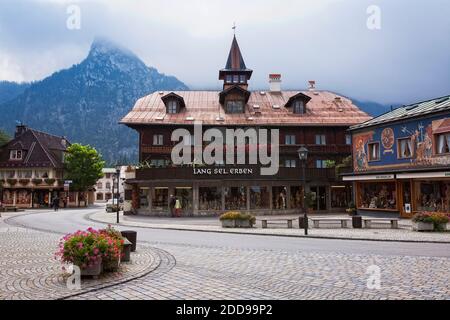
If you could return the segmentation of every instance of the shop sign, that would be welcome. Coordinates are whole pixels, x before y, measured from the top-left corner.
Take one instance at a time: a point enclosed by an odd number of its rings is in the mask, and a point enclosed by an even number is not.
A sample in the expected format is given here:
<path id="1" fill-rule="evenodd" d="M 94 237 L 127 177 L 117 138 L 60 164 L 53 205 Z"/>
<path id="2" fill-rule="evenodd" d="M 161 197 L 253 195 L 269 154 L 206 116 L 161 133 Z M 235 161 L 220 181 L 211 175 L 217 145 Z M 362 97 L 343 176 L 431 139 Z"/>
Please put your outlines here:
<path id="1" fill-rule="evenodd" d="M 253 169 L 251 168 L 193 168 L 193 174 L 196 175 L 249 175 L 253 174 Z"/>

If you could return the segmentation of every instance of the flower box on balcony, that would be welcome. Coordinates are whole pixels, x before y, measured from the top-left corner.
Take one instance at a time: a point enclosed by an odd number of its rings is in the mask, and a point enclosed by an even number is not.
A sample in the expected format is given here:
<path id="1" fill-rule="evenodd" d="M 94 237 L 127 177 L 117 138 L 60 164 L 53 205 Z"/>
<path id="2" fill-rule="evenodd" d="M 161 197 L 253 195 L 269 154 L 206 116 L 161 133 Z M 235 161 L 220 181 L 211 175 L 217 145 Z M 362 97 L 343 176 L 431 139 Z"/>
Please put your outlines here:
<path id="1" fill-rule="evenodd" d="M 55 179 L 51 178 L 48 178 L 44 180 L 47 185 L 53 185 L 55 183 Z"/>
<path id="2" fill-rule="evenodd" d="M 7 179 L 7 183 L 12 186 L 16 184 L 17 183 L 17 179 Z"/>
<path id="3" fill-rule="evenodd" d="M 30 182 L 30 179 L 19 179 L 19 182 L 20 184 L 25 186 L 26 185 Z"/>
<path id="4" fill-rule="evenodd" d="M 44 181 L 41 179 L 32 179 L 33 184 L 38 185 L 42 183 Z"/>

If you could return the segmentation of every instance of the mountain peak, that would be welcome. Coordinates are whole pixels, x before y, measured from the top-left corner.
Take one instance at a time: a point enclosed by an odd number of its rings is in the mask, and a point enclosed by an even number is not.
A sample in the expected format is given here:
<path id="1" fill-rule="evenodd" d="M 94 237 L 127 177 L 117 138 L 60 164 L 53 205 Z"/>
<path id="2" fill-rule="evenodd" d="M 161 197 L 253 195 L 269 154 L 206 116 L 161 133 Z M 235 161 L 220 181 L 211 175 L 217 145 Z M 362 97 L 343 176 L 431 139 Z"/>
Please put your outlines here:
<path id="1" fill-rule="evenodd" d="M 118 44 L 107 38 L 97 36 L 93 41 L 90 48 L 89 56 L 110 55 L 120 54 L 129 56 L 137 58 L 133 52 L 126 48 Z"/>

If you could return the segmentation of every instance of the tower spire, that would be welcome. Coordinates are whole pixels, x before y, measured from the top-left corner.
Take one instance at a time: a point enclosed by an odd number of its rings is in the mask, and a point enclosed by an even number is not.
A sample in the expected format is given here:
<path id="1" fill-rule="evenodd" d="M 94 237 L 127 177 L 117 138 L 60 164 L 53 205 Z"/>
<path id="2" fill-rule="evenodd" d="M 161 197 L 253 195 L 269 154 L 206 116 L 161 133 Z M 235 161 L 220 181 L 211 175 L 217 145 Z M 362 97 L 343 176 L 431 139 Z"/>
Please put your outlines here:
<path id="1" fill-rule="evenodd" d="M 247 88 L 247 82 L 251 77 L 253 70 L 247 69 L 235 35 L 234 33 L 231 46 L 225 68 L 219 71 L 219 79 L 224 81 L 224 88 L 231 85 L 238 85 Z M 233 28 L 234 32 L 236 27 L 234 23 Z"/>

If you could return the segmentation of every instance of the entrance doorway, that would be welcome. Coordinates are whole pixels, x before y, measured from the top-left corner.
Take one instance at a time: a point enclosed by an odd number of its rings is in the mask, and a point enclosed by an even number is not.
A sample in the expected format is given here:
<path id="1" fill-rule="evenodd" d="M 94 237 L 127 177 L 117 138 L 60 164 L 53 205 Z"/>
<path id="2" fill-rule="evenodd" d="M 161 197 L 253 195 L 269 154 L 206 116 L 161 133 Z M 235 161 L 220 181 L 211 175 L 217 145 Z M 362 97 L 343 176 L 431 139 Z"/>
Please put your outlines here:
<path id="1" fill-rule="evenodd" d="M 327 200 L 326 187 L 324 186 L 313 186 L 309 188 L 313 195 L 313 203 L 312 208 L 314 211 L 323 210 L 327 210 Z"/>

